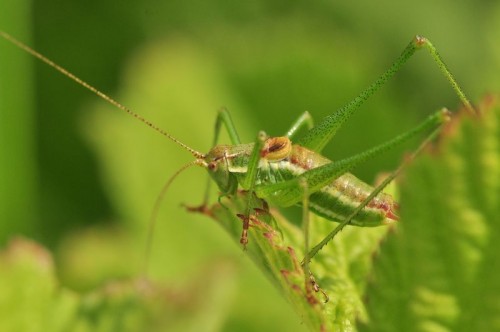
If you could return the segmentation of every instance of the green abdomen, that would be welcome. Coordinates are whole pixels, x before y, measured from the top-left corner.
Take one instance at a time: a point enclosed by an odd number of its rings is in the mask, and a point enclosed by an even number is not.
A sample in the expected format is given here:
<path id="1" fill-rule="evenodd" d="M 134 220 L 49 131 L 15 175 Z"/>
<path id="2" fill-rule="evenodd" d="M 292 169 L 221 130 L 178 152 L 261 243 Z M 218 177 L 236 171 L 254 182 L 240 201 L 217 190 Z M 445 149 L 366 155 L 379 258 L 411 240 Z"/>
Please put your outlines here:
<path id="1" fill-rule="evenodd" d="M 309 207 L 313 212 L 327 219 L 334 221 L 342 221 L 351 214 L 360 203 L 369 196 L 373 188 L 355 177 L 354 175 L 348 173 L 335 180 L 329 185 L 324 187 L 319 191 L 310 195 Z M 397 216 L 395 213 L 397 209 L 397 204 L 391 196 L 384 193 L 380 193 L 352 220 L 351 224 L 358 226 L 377 226 L 390 223 L 397 220 Z"/>
<path id="2" fill-rule="evenodd" d="M 315 213 L 329 220 L 340 222 L 350 215 L 359 204 L 370 195 L 374 188 L 360 180 L 350 173 L 346 173 L 341 176 L 311 195 L 309 201 L 309 209 Z M 263 163 L 260 168 L 259 181 L 260 184 L 271 183 L 275 183 L 292 179 L 308 170 L 325 164 L 331 161 L 313 152 L 300 147 L 295 148 L 300 150 L 291 158 L 275 162 Z M 351 221 L 352 225 L 367 227 L 376 226 L 392 223 L 398 219 L 396 213 L 399 206 L 390 195 L 384 193 L 380 193 Z"/>

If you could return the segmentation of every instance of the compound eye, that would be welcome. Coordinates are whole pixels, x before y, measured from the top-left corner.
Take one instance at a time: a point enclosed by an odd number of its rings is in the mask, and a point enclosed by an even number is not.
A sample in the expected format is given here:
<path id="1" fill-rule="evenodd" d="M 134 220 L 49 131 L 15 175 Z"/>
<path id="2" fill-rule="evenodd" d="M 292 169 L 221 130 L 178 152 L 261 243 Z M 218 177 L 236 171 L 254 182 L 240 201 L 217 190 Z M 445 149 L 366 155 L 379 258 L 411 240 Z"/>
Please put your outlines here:
<path id="1" fill-rule="evenodd" d="M 211 171 L 215 171 L 217 168 L 217 162 L 213 161 L 208 163 L 208 167 Z"/>

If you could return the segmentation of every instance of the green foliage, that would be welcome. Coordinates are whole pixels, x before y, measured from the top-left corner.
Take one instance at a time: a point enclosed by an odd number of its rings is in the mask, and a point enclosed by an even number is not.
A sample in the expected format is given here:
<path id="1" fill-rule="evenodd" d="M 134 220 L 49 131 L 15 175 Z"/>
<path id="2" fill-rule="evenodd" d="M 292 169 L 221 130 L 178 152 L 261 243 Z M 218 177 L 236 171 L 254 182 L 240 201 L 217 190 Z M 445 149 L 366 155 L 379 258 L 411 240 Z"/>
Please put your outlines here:
<path id="1" fill-rule="evenodd" d="M 0 308 L 0 330 L 5 331 L 63 331 L 76 311 L 77 298 L 72 292 L 58 289 L 54 272 L 52 259 L 49 253 L 37 244 L 25 240 L 17 239 L 12 241 L 9 247 L 0 253 L 0 285 L 1 289 Z"/>
<path id="2" fill-rule="evenodd" d="M 41 246 L 30 241 L 18 238 L 12 241 L 6 249 L 0 253 L 0 309 L 0 330 L 33 332 L 42 331 L 147 331 L 219 331 L 224 315 L 224 308 L 228 303 L 227 291 L 231 289 L 231 281 L 234 271 L 231 265 L 225 264 L 214 265 L 203 273 L 203 277 L 191 280 L 181 287 L 174 288 L 152 284 L 142 279 L 108 281 L 106 285 L 84 295 L 80 295 L 60 285 L 55 273 L 54 265 L 50 253 Z"/>
<path id="3" fill-rule="evenodd" d="M 366 315 L 362 302 L 362 296 L 368 271 L 370 271 L 372 263 L 370 257 L 376 249 L 381 238 L 386 232 L 386 228 L 373 228 L 369 229 L 349 228 L 335 239 L 335 245 L 328 246 L 312 262 L 313 277 L 322 290 L 307 289 L 305 276 L 300 264 L 304 254 L 304 238 L 302 230 L 284 217 L 275 209 L 268 210 L 267 205 L 262 201 L 252 197 L 251 202 L 256 214 L 250 221 L 249 242 L 245 250 L 294 308 L 304 324 L 312 331 L 353 331 L 356 318 L 366 319 Z M 244 211 L 249 195 L 245 192 L 215 205 L 209 210 L 204 212 L 223 226 L 234 240 L 239 242 L 241 236 L 242 222 L 236 214 Z M 332 223 L 313 216 L 311 236 L 314 241 L 318 241 L 332 228 Z M 311 284 L 308 277 L 307 285 Z M 328 303 L 324 304 L 328 297 Z"/>
<path id="4" fill-rule="evenodd" d="M 481 107 L 482 115 L 480 119 L 472 119 L 464 114 L 455 120 L 442 136 L 438 146 L 413 164 L 401 181 L 401 222 L 396 230 L 385 240 L 375 261 L 375 267 L 367 293 L 370 322 L 363 330 L 370 331 L 495 331 L 500 329 L 500 260 L 499 256 L 500 214 L 500 109 L 496 100 L 488 98 Z"/>

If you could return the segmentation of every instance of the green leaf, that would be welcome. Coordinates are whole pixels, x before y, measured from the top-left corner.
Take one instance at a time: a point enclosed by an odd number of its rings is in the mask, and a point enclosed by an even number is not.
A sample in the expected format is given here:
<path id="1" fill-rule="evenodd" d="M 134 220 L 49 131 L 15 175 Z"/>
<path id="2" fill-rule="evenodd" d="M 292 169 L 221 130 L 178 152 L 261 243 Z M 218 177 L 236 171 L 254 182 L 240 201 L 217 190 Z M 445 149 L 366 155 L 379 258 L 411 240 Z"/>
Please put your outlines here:
<path id="1" fill-rule="evenodd" d="M 354 331 L 356 317 L 366 318 L 362 297 L 366 277 L 372 263 L 370 258 L 387 229 L 383 227 L 366 229 L 355 227 L 348 228 L 335 239 L 335 245 L 327 246 L 315 258 L 311 266 L 315 279 L 322 291 L 306 290 L 306 280 L 300 263 L 304 255 L 304 236 L 302 230 L 284 217 L 275 209 L 269 210 L 265 202 L 252 196 L 251 205 L 257 215 L 251 218 L 246 251 L 249 255 L 294 308 L 304 324 L 314 331 Z M 247 192 L 239 192 L 237 196 L 224 199 L 220 204 L 216 204 L 204 213 L 212 217 L 226 229 L 234 240 L 239 242 L 242 231 L 242 220 L 236 215 L 245 210 L 249 197 Z M 312 217 L 311 224 L 312 228 L 311 237 L 313 243 L 319 242 L 324 234 L 333 229 L 335 224 L 317 217 Z M 329 296 L 329 301 L 325 303 L 325 296 Z"/>
<path id="2" fill-rule="evenodd" d="M 224 321 L 225 313 L 233 292 L 234 266 L 229 262 L 221 261 L 206 268 L 199 277 L 169 286 L 151 283 L 141 279 L 133 280 L 108 280 L 104 286 L 96 288 L 85 294 L 79 294 L 61 286 L 57 279 L 51 254 L 41 246 L 31 241 L 19 238 L 10 242 L 8 248 L 0 253 L 0 315 L 0 331 L 15 331 L 33 332 L 42 331 L 218 331 Z"/>
<path id="3" fill-rule="evenodd" d="M 500 208 L 500 111 L 495 99 L 489 97 L 481 107 L 482 116 L 478 119 L 462 114 L 445 130 L 437 147 L 417 159 L 407 172 L 401 182 L 401 221 L 395 232 L 391 233 L 383 244 L 375 263 L 372 279 L 367 291 L 367 306 L 370 323 L 361 329 L 367 331 L 500 331 Z"/>
<path id="4" fill-rule="evenodd" d="M 0 253 L 0 309 L 0 331 L 56 331 L 64 331 L 68 324 L 75 316 L 78 302 L 78 297 L 70 291 L 58 288 L 55 275 L 52 257 L 44 248 L 30 241 L 19 238 L 11 241 L 9 247 Z"/>

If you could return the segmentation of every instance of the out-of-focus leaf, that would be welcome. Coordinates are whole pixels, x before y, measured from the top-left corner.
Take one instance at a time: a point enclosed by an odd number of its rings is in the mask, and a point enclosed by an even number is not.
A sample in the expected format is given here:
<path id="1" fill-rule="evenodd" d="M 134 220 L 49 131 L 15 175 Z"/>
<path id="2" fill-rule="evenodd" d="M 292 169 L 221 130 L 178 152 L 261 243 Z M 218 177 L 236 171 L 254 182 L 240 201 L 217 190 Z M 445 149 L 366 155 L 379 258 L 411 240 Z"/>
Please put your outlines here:
<path id="1" fill-rule="evenodd" d="M 367 303 L 370 323 L 362 328 L 366 331 L 500 331 L 500 128 L 500 112 L 498 104 L 494 98 L 488 98 L 481 106 L 482 115 L 478 120 L 462 114 L 445 130 L 437 147 L 425 155 L 417 159 L 404 176 L 401 187 L 401 221 L 397 229 L 384 243 L 376 260 L 372 280 L 367 291 Z"/>
<path id="2" fill-rule="evenodd" d="M 56 279 L 51 255 L 42 247 L 30 241 L 19 238 L 11 241 L 9 247 L 0 253 L 0 312 L 0 331 L 23 331 L 27 332 L 46 331 L 64 331 L 71 321 L 75 319 L 78 303 L 78 296 L 70 291 L 59 288 Z"/>
<path id="3" fill-rule="evenodd" d="M 234 265 L 229 262 L 221 261 L 208 267 L 194 280 L 190 279 L 172 286 L 172 285 L 153 284 L 141 279 L 129 281 L 111 282 L 82 298 L 78 318 L 74 324 L 76 330 L 91 331 L 176 331 L 180 332 L 189 331 L 219 331 L 225 320 L 227 309 L 234 292 L 233 281 Z"/>
<path id="4" fill-rule="evenodd" d="M 89 293 L 81 295 L 62 287 L 57 280 L 51 254 L 39 245 L 25 239 L 16 239 L 10 243 L 9 247 L 0 253 L 0 325 L 0 330 L 5 332 L 16 331 L 30 332 L 43 331 L 175 331 L 219 331 L 224 321 L 229 302 L 232 298 L 234 265 L 229 262 L 220 261 L 205 268 L 198 278 L 184 281 L 167 287 L 160 284 L 153 284 L 141 279 L 116 281 L 108 281 L 106 285 L 95 289 Z"/>

